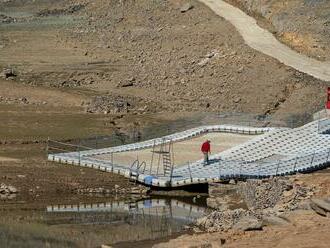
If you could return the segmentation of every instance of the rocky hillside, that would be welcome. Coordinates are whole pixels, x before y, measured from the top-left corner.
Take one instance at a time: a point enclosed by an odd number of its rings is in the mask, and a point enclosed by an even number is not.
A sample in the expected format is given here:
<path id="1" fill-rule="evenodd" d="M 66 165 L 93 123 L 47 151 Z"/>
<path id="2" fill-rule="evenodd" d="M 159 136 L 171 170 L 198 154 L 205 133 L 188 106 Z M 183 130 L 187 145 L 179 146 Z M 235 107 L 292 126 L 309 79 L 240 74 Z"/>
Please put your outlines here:
<path id="1" fill-rule="evenodd" d="M 244 112 L 284 116 L 304 116 L 313 112 L 321 107 L 324 101 L 325 83 L 297 71 L 280 63 L 276 60 L 248 47 L 233 26 L 198 1 L 174 0 L 161 1 L 107 0 L 71 0 L 55 2 L 44 0 L 37 0 L 38 5 L 29 1 L 23 1 L 28 17 L 23 18 L 15 16 L 15 22 L 8 24 L 4 23 L 0 26 L 4 45 L 1 49 L 0 67 L 13 67 L 17 74 L 16 80 L 37 86 L 49 86 L 71 91 L 82 90 L 98 98 L 83 103 L 89 112 L 141 114 L 160 112 Z M 21 9 L 17 1 L 10 1 L 1 4 L 7 19 L 14 18 L 12 13 Z M 48 25 L 56 19 L 56 25 Z M 19 29 L 23 24 L 25 29 Z"/>
<path id="2" fill-rule="evenodd" d="M 158 110 L 173 111 L 233 111 L 254 112 L 270 114 L 277 112 L 281 114 L 293 111 L 301 113 L 307 110 L 299 111 L 298 102 L 304 101 L 309 111 L 320 106 L 324 89 L 321 82 L 283 65 L 277 61 L 246 46 L 234 27 L 197 1 L 109 1 L 98 0 L 87 4 L 82 14 L 88 18 L 87 24 L 78 25 L 71 33 L 67 33 L 69 39 L 65 41 L 65 45 L 81 47 L 85 55 L 108 65 L 108 70 L 103 71 L 102 77 L 92 74 L 94 78 L 94 84 L 87 86 L 94 89 L 120 92 L 120 94 L 133 94 L 151 102 L 157 102 Z M 187 4 L 191 7 L 183 12 Z"/>

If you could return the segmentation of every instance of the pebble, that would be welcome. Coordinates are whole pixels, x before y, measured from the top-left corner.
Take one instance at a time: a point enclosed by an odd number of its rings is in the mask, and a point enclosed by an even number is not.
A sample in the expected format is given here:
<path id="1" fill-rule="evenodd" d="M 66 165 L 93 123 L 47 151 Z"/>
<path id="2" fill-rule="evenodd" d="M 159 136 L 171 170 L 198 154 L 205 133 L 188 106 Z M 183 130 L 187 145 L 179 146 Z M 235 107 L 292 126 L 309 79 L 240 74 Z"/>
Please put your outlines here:
<path id="1" fill-rule="evenodd" d="M 3 184 L 3 182 L 0 186 L 0 198 L 3 199 L 11 199 L 15 197 L 16 197 L 17 192 L 18 194 L 18 189 L 16 187 L 9 185 Z"/>

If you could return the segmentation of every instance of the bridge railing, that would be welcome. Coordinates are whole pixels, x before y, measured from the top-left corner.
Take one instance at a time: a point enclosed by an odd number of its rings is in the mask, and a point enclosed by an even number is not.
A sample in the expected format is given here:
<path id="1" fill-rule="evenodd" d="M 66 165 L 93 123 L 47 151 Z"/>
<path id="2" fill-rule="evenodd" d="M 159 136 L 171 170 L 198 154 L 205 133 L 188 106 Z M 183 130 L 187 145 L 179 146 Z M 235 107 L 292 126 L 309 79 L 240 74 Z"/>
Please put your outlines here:
<path id="1" fill-rule="evenodd" d="M 47 142 L 46 150 L 48 154 L 65 153 L 70 152 L 74 152 L 86 150 L 90 150 L 94 149 L 92 147 L 88 147 L 80 144 L 75 144 L 67 142 L 56 141 L 54 140 L 48 139 Z"/>

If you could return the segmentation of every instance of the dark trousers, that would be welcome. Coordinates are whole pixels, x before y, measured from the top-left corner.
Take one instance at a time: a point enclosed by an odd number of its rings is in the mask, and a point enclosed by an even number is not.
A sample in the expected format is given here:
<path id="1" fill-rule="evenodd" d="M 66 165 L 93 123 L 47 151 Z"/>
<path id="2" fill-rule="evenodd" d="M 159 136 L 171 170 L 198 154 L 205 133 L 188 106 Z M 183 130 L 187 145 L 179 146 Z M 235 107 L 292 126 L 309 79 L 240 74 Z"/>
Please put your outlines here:
<path id="1" fill-rule="evenodd" d="M 204 163 L 207 164 L 208 164 L 209 160 L 208 152 L 203 152 L 204 158 Z"/>

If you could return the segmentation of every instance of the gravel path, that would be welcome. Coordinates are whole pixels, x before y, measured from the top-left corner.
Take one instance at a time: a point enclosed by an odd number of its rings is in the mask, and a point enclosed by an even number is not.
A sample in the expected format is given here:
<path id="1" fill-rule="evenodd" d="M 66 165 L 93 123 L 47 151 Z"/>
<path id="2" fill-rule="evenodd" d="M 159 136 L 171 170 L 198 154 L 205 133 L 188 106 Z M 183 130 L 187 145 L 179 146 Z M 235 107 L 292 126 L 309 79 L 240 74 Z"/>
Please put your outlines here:
<path id="1" fill-rule="evenodd" d="M 235 26 L 238 31 L 242 36 L 246 44 L 252 48 L 276 59 L 288 66 L 292 67 L 299 71 L 303 72 L 321 80 L 330 81 L 330 61 L 323 62 L 313 59 L 305 55 L 300 54 L 278 41 L 270 32 L 258 26 L 256 20 L 249 16 L 239 9 L 221 0 L 199 0 L 209 7 L 218 15 L 224 18 Z"/>

